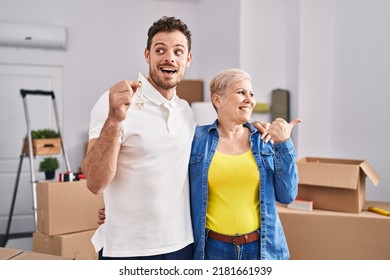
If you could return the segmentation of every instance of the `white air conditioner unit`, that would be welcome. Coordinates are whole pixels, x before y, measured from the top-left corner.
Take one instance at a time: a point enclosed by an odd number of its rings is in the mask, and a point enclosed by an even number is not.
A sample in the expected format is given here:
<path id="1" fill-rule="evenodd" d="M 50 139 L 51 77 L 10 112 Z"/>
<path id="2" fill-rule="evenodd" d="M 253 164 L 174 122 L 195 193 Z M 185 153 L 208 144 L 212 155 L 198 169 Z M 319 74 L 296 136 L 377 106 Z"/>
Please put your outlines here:
<path id="1" fill-rule="evenodd" d="M 17 47 L 37 48 L 50 49 L 66 49 L 66 44 L 67 36 L 65 27 L 45 25 L 30 24 L 18 23 L 0 22 L 0 46 Z"/>

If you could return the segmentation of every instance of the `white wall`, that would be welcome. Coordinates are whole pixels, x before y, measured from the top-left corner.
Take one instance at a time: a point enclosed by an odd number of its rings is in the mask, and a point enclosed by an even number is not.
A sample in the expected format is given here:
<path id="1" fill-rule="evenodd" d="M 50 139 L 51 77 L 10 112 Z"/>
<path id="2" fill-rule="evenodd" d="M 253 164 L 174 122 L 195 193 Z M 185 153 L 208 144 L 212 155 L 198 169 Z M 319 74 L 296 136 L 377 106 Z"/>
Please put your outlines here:
<path id="1" fill-rule="evenodd" d="M 248 71 L 251 75 L 253 79 L 253 85 L 257 102 L 266 103 L 271 104 L 271 91 L 278 88 L 287 89 L 290 93 L 290 119 L 297 118 L 298 86 L 298 82 L 299 36 L 299 1 L 295 0 L 277 0 L 273 1 L 261 0 L 246 0 L 241 2 L 241 7 L 240 16 L 241 20 L 240 29 L 240 67 Z M 268 113 L 256 115 L 254 119 L 261 120 L 271 121 L 271 115 Z M 294 139 L 297 139 L 296 130 L 293 134 Z"/>
<path id="2" fill-rule="evenodd" d="M 286 74 L 287 64 L 287 52 L 286 19 L 286 1 L 282 0 L 271 1 L 263 0 L 247 0 L 241 2 L 241 10 L 240 15 L 241 19 L 240 32 L 240 67 L 246 70 L 252 76 L 255 95 L 257 102 L 271 103 L 271 90 L 277 88 L 287 88 Z"/>
<path id="3" fill-rule="evenodd" d="M 241 29 L 240 66 L 250 72 L 255 79 L 254 84 L 257 98 L 262 102 L 269 100 L 271 90 L 276 87 L 286 87 L 291 93 L 291 118 L 300 117 L 304 121 L 295 130 L 294 138 L 297 148 L 299 157 L 310 156 L 319 156 L 339 158 L 366 159 L 380 175 L 381 183 L 376 189 L 367 179 L 367 200 L 390 200 L 390 178 L 386 161 L 390 154 L 386 148 L 385 141 L 390 138 L 390 133 L 386 108 L 390 98 L 390 14 L 390 2 L 385 0 L 336 0 L 280 0 L 270 1 L 242 0 L 241 5 Z"/>
<path id="4" fill-rule="evenodd" d="M 332 111 L 332 94 L 333 40 L 334 21 L 333 10 L 333 0 L 327 1 L 319 0 L 305 1 L 300 1 L 299 30 L 299 57 L 297 70 L 299 74 L 298 81 L 298 111 L 299 117 L 303 119 L 304 123 L 299 127 L 297 147 L 301 156 L 332 156 L 330 142 L 332 131 L 331 125 Z"/>
<path id="5" fill-rule="evenodd" d="M 367 0 L 344 0 L 342 1 L 334 1 L 334 8 L 335 28 L 333 33 L 334 39 L 333 67 L 332 102 L 330 125 L 332 127 L 330 139 L 331 155 L 334 156 L 350 158 L 367 159 L 380 175 L 382 180 L 380 184 L 376 189 L 370 182 L 367 192 L 368 199 L 385 200 L 390 200 L 390 176 L 388 159 L 390 158 L 390 152 L 387 147 L 390 137 L 390 130 L 388 109 L 390 102 L 390 1 L 384 0 L 371 1 Z"/>
<path id="6" fill-rule="evenodd" d="M 390 2 L 386 0 L 273 0 L 202 0 L 197 2 L 120 0 L 102 1 L 0 0 L 0 20 L 30 23 L 41 23 L 67 26 L 69 36 L 68 49 L 63 53 L 49 54 L 64 62 L 66 100 L 64 106 L 65 138 L 73 168 L 77 170 L 82 159 L 89 121 L 89 112 L 99 95 L 117 80 L 136 77 L 138 71 L 147 72 L 142 53 L 146 43 L 146 31 L 152 22 L 163 15 L 174 15 L 186 21 L 193 33 L 194 60 L 187 74 L 187 78 L 204 79 L 206 87 L 206 101 L 208 97 L 207 84 L 216 71 L 229 67 L 242 67 L 252 74 L 257 97 L 260 102 L 269 102 L 271 90 L 277 87 L 290 89 L 292 102 L 291 117 L 302 117 L 304 122 L 297 127 L 295 139 L 299 156 L 329 156 L 367 159 L 381 175 L 382 181 L 379 188 L 367 188 L 367 199 L 390 200 L 390 175 L 386 168 L 387 151 L 384 141 L 390 138 L 385 110 L 389 97 Z M 0 54 L 43 56 L 41 52 L 0 48 Z"/>
<path id="7" fill-rule="evenodd" d="M 240 19 L 239 15 L 240 7 L 240 0 L 202 0 L 199 5 L 197 18 L 199 35 L 198 39 L 199 47 L 198 52 L 194 54 L 199 63 L 198 72 L 199 77 L 204 80 L 205 88 L 205 100 L 210 100 L 209 91 L 209 84 L 213 76 L 218 72 L 226 68 L 239 67 L 240 27 Z"/>

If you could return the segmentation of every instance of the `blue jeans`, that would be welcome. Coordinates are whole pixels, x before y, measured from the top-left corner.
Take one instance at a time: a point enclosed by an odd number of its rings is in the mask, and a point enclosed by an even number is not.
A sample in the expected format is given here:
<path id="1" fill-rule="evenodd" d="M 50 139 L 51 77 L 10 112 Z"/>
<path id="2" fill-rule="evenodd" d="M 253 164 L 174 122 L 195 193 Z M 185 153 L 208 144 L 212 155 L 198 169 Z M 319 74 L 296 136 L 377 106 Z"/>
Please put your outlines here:
<path id="1" fill-rule="evenodd" d="M 232 243 L 228 243 L 221 241 L 208 237 L 206 237 L 205 252 L 205 259 L 208 260 L 260 260 L 260 240 L 254 241 L 250 243 L 241 245 L 236 245 Z"/>

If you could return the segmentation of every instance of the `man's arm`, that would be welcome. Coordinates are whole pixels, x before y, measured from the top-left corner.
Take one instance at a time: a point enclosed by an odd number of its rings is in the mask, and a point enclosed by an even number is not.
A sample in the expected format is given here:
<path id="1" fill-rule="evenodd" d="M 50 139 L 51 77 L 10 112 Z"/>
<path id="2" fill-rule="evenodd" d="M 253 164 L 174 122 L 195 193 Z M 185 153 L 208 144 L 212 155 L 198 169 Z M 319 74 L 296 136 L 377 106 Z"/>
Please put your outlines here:
<path id="1" fill-rule="evenodd" d="M 116 173 L 118 156 L 120 149 L 120 138 L 122 121 L 126 118 L 128 110 L 130 106 L 132 98 L 137 88 L 141 86 L 141 83 L 136 81 L 129 81 L 125 80 L 118 83 L 111 87 L 109 93 L 109 113 L 107 118 L 98 138 L 89 140 L 87 152 L 82 164 L 82 170 L 86 177 L 87 181 L 87 186 L 91 192 L 96 194 L 102 192 L 107 185 L 112 181 Z"/>
<path id="2" fill-rule="evenodd" d="M 87 180 L 87 186 L 90 191 L 96 194 L 102 192 L 115 176 L 117 167 L 117 160 L 120 148 L 119 138 L 120 130 L 120 123 L 116 125 L 107 120 L 102 130 L 100 137 L 96 139 L 91 139 L 88 144 L 87 152 L 82 164 L 82 168 Z"/>

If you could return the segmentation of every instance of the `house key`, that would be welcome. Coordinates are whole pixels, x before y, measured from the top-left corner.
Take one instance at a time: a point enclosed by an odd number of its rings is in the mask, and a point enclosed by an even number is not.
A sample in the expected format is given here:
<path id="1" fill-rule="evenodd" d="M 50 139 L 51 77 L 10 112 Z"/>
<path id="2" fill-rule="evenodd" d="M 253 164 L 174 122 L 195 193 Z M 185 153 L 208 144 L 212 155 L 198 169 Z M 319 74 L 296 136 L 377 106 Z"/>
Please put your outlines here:
<path id="1" fill-rule="evenodd" d="M 138 88 L 137 87 L 136 95 L 137 99 L 136 100 L 136 108 L 139 109 L 143 109 L 144 105 L 143 99 L 142 101 L 143 95 L 142 86 Z"/>

